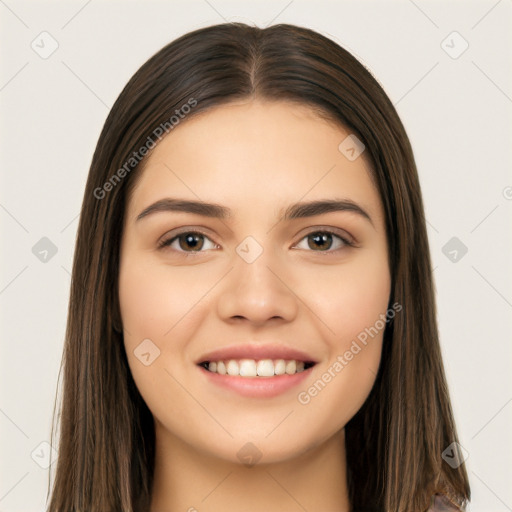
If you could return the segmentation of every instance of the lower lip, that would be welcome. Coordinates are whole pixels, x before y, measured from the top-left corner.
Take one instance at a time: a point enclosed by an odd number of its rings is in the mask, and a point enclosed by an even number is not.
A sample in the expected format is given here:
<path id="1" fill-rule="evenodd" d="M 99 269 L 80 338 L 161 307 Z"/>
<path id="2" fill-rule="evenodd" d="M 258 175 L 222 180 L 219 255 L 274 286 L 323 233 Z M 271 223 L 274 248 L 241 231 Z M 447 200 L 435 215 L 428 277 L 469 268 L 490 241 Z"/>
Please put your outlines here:
<path id="1" fill-rule="evenodd" d="M 314 366 L 300 372 L 290 375 L 283 375 L 271 377 L 246 377 L 223 375 L 211 372 L 202 367 L 198 367 L 212 383 L 229 390 L 234 391 L 243 396 L 250 397 L 265 398 L 269 398 L 277 396 L 295 387 L 307 378 L 311 373 Z"/>

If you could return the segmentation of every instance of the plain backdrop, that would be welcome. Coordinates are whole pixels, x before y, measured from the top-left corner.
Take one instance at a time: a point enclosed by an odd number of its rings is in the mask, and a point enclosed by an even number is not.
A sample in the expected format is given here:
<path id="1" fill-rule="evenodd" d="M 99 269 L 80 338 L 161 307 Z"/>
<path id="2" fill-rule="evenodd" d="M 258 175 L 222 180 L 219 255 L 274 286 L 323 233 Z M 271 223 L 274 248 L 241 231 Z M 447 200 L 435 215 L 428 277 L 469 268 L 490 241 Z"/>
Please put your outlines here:
<path id="1" fill-rule="evenodd" d="M 0 297 L 1 316 L 0 419 L 0 512 L 42 511 L 45 507 L 48 478 L 50 428 L 64 338 L 75 235 L 88 170 L 98 137 L 109 110 L 131 75 L 153 54 L 176 37 L 195 29 L 225 21 L 242 21 L 262 27 L 277 23 L 293 23 L 317 30 L 353 53 L 374 75 L 394 102 L 412 143 L 421 179 L 436 286 L 439 326 L 445 365 L 461 444 L 467 452 L 467 464 L 473 492 L 471 511 L 502 512 L 512 510 L 512 381 L 512 257 L 512 177 L 511 173 L 512 109 L 512 0 L 472 1 L 314 1 L 296 0 L 241 2 L 218 0 L 170 1 L 66 1 L 60 2 L 0 0 L 1 35 L 0 104 L 1 189 L 0 194 L 1 256 Z"/>

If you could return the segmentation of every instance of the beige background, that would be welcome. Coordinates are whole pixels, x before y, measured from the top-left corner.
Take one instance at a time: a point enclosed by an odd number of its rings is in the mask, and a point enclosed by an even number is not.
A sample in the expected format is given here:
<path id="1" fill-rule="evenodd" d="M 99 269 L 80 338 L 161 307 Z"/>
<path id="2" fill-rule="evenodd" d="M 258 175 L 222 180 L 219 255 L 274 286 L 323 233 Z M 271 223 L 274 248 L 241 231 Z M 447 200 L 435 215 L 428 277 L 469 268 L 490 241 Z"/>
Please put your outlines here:
<path id="1" fill-rule="evenodd" d="M 1 161 L 0 224 L 2 232 L 0 290 L 1 326 L 0 381 L 0 512 L 44 510 L 49 469 L 42 467 L 49 459 L 50 426 L 64 335 L 75 234 L 86 177 L 96 141 L 111 105 L 129 78 L 145 60 L 174 38 L 200 27 L 225 21 L 244 21 L 262 26 L 282 22 L 304 25 L 327 35 L 356 55 L 373 72 L 395 104 L 413 144 L 422 183 L 436 283 L 441 339 L 461 444 L 470 456 L 467 461 L 474 498 L 470 511 L 512 511 L 512 381 L 512 257 L 512 177 L 511 173 L 512 109 L 512 2 L 508 0 L 474 2 L 413 0 L 393 1 L 316 1 L 231 2 L 219 0 L 121 2 L 96 0 L 58 2 L 0 0 L 1 41 L 0 52 Z M 461 243 L 468 249 L 462 257 Z"/>

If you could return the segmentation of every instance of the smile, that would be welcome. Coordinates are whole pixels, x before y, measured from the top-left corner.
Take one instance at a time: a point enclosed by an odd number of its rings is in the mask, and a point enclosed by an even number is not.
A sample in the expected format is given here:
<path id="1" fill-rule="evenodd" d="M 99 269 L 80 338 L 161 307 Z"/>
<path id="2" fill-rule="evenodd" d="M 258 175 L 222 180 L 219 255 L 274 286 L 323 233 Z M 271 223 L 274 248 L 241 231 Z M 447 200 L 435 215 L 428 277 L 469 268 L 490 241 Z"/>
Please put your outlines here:
<path id="1" fill-rule="evenodd" d="M 265 377 L 272 377 L 286 375 L 293 375 L 304 371 L 311 367 L 316 363 L 296 360 L 289 360 L 279 359 L 275 360 L 269 359 L 263 359 L 259 360 L 251 359 L 241 359 L 239 360 L 231 359 L 224 361 L 205 361 L 199 364 L 211 373 L 215 373 L 220 375 L 237 376 L 246 378 Z"/>
<path id="2" fill-rule="evenodd" d="M 259 360 L 249 359 L 231 359 L 224 361 L 204 361 L 196 365 L 206 379 L 206 383 L 220 389 L 250 398 L 272 398 L 298 387 L 306 379 L 310 376 L 316 363 L 296 360 L 276 359 L 263 359 Z"/>

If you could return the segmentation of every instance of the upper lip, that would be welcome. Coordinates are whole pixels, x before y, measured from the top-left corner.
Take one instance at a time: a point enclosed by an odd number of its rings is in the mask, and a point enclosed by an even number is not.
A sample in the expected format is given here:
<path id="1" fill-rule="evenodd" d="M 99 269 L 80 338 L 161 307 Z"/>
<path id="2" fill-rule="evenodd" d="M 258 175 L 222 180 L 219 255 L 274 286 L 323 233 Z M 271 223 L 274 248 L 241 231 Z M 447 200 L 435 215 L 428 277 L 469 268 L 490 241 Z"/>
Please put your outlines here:
<path id="1" fill-rule="evenodd" d="M 302 351 L 291 347 L 281 345 L 269 344 L 254 344 L 246 343 L 244 344 L 234 345 L 213 350 L 202 355 L 196 362 L 196 364 L 213 361 L 221 361 L 247 359 L 261 360 L 264 359 L 277 359 L 292 360 L 315 363 L 317 362 L 314 358 Z"/>

